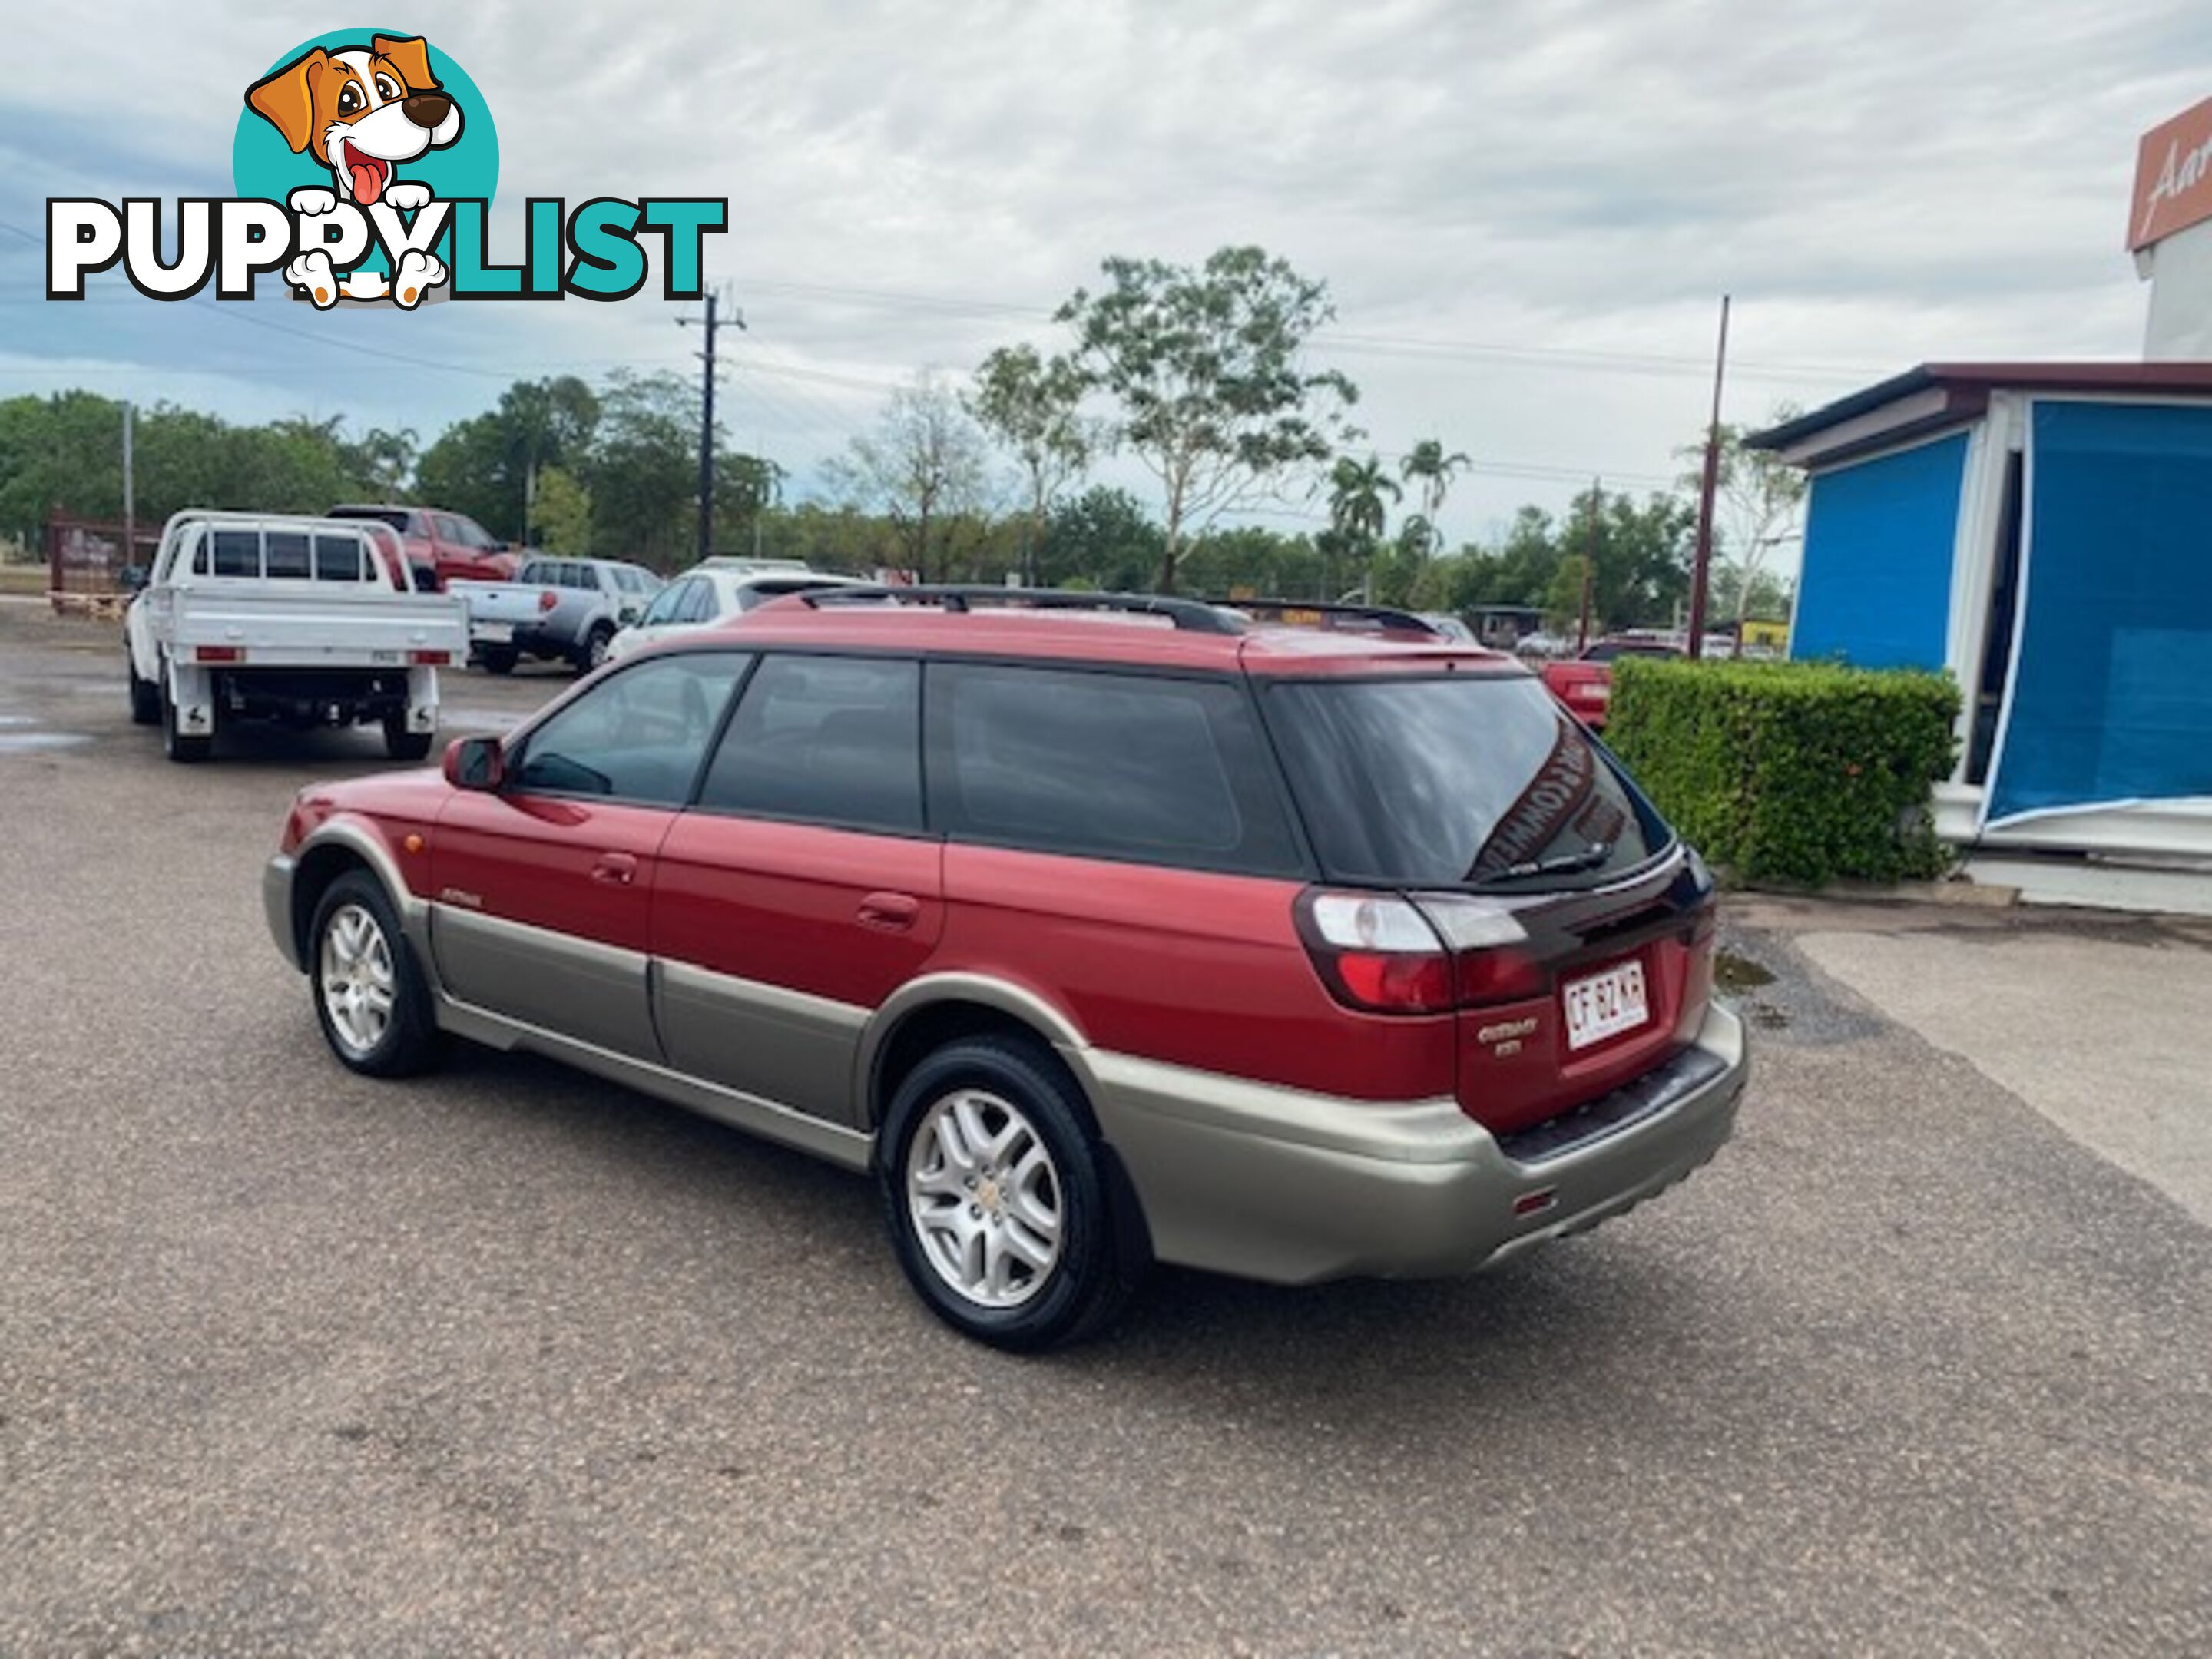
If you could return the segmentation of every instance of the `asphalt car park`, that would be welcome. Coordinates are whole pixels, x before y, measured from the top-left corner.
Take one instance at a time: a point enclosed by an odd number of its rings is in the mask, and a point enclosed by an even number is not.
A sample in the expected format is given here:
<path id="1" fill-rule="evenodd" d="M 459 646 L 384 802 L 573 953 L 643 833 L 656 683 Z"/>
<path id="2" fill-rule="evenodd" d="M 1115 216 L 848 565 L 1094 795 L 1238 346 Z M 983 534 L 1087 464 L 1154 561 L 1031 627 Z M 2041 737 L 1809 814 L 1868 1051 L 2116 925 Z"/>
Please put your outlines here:
<path id="1" fill-rule="evenodd" d="M 0 611 L 0 1652 L 883 1650 L 2191 1653 L 2212 1641 L 2212 1238 L 2187 1192 L 2158 1183 L 2168 1129 L 2112 1148 L 1936 1017 L 1901 1022 L 1883 1001 L 1899 964 L 1789 907 L 1737 905 L 1723 920 L 1731 980 L 1760 1042 L 1736 1140 L 1667 1200 L 1478 1279 L 1291 1291 L 1163 1272 L 1100 1341 L 1027 1361 L 968 1344 L 930 1319 L 901 1281 L 866 1183 L 544 1061 L 460 1049 L 441 1073 L 398 1086 L 351 1076 L 328 1056 L 303 987 L 266 938 L 257 884 L 298 785 L 389 766 L 370 733 L 240 733 L 211 767 L 177 769 L 129 718 L 112 629 Z M 445 676 L 447 732 L 500 731 L 570 683 L 554 668 Z M 2069 950 L 2163 951 L 2156 977 L 2184 1006 L 2211 961 L 2198 935 L 2049 931 Z M 2212 1037 L 2177 1019 L 2155 1028 L 2179 1063 L 2124 1073 L 2129 1093 L 2206 1073 Z M 2017 1036 L 2060 1046 L 2087 1077 L 2106 1028 Z M 2169 1115 L 2212 1112 L 2178 1086 Z M 1966 935 L 1918 921 L 1948 954 Z"/>

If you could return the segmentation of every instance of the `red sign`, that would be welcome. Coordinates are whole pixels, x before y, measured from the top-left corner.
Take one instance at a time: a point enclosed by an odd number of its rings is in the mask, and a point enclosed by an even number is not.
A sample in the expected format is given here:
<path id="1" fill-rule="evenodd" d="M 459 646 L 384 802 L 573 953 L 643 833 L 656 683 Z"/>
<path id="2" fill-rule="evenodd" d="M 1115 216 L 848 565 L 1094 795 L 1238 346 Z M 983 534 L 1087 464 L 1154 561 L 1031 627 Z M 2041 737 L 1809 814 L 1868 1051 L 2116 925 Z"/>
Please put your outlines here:
<path id="1" fill-rule="evenodd" d="M 2130 217 L 2129 248 L 2136 252 L 2212 216 L 2212 99 L 2209 99 L 2149 132 L 2141 140 Z"/>

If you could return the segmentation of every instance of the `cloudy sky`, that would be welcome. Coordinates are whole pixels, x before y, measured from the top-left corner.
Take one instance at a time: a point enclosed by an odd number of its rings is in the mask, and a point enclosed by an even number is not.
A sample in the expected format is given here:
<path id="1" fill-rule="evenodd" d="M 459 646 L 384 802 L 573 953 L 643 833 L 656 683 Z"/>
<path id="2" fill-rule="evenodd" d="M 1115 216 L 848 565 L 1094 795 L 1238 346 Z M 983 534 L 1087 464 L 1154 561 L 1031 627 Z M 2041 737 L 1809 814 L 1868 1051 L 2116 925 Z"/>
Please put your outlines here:
<path id="1" fill-rule="evenodd" d="M 1360 383 L 1362 420 L 1386 455 L 1431 434 L 1477 459 L 1444 514 L 1453 538 L 1485 534 L 1523 501 L 1556 507 L 1593 473 L 1637 488 L 1664 483 L 1703 418 L 1719 294 L 1736 296 L 1728 417 L 1756 422 L 1784 398 L 1815 404 L 1927 358 L 2133 356 L 2147 301 L 2122 246 L 2137 137 L 2212 92 L 2212 9 L 2197 1 L 2054 4 L 2051 0 L 1432 0 L 933 3 L 632 3 L 480 4 L 360 21 L 430 37 L 474 76 L 498 118 L 503 159 L 495 239 L 518 241 L 524 196 L 727 195 L 734 228 L 708 244 L 709 275 L 745 313 L 721 396 L 734 437 L 791 467 L 801 490 L 893 386 L 928 365 L 963 374 L 994 343 L 1054 336 L 1049 310 L 1111 252 L 1195 261 L 1223 242 L 1258 242 L 1329 283 L 1340 316 L 1314 354 Z M 341 9 L 125 3 L 17 8 L 0 112 L 0 395 L 76 386 L 258 420 L 296 412 L 434 433 L 519 377 L 631 366 L 694 371 L 691 337 L 661 301 L 318 316 L 289 301 L 150 303 L 109 272 L 82 306 L 42 301 L 43 198 L 230 194 L 229 149 L 243 88 L 295 40 L 349 21 Z"/>

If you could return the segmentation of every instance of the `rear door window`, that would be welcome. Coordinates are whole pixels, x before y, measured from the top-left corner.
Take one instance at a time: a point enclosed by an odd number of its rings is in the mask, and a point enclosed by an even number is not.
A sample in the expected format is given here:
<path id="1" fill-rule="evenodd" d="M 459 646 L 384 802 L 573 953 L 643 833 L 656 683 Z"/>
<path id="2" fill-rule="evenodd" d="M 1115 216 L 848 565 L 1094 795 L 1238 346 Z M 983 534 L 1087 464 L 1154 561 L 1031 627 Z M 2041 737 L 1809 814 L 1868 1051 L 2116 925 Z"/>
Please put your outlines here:
<path id="1" fill-rule="evenodd" d="M 936 664 L 930 669 L 928 759 L 933 820 L 954 838 L 1054 853 L 1267 875 L 1298 874 L 1304 864 L 1244 688 L 1223 681 L 974 664 Z"/>
<path id="2" fill-rule="evenodd" d="M 704 781 L 699 805 L 708 809 L 881 831 L 918 832 L 923 828 L 920 724 L 920 665 L 912 660 L 780 653 L 766 656 L 748 685 Z"/>
<path id="3" fill-rule="evenodd" d="M 1273 684 L 1262 694 L 1267 718 L 1325 872 L 1334 879 L 1395 885 L 1594 884 L 1643 862 L 1666 844 L 1669 834 L 1534 677 L 1470 674 L 1373 681 L 1292 681 Z"/>

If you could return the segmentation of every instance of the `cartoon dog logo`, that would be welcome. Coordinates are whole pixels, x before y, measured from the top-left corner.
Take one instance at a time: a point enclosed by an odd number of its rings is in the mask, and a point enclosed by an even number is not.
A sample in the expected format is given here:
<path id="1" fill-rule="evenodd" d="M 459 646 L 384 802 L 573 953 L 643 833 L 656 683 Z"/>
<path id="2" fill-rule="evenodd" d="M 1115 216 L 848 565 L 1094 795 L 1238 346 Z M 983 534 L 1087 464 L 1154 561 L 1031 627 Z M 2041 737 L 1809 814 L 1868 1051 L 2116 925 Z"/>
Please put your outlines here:
<path id="1" fill-rule="evenodd" d="M 417 211 L 433 198 L 428 185 L 395 179 L 396 166 L 457 142 L 462 129 L 462 111 L 434 78 L 424 39 L 374 35 L 365 46 L 311 50 L 248 88 L 245 101 L 280 132 L 295 154 L 306 152 L 331 170 L 335 189 L 305 188 L 290 192 L 292 210 L 312 221 L 333 211 L 341 199 L 367 209 L 381 202 L 399 211 Z M 407 251 L 389 278 L 379 272 L 354 272 L 339 283 L 327 253 L 312 246 L 285 266 L 285 277 L 325 309 L 341 297 L 373 301 L 388 296 L 409 309 L 448 275 L 442 262 L 426 252 Z"/>

